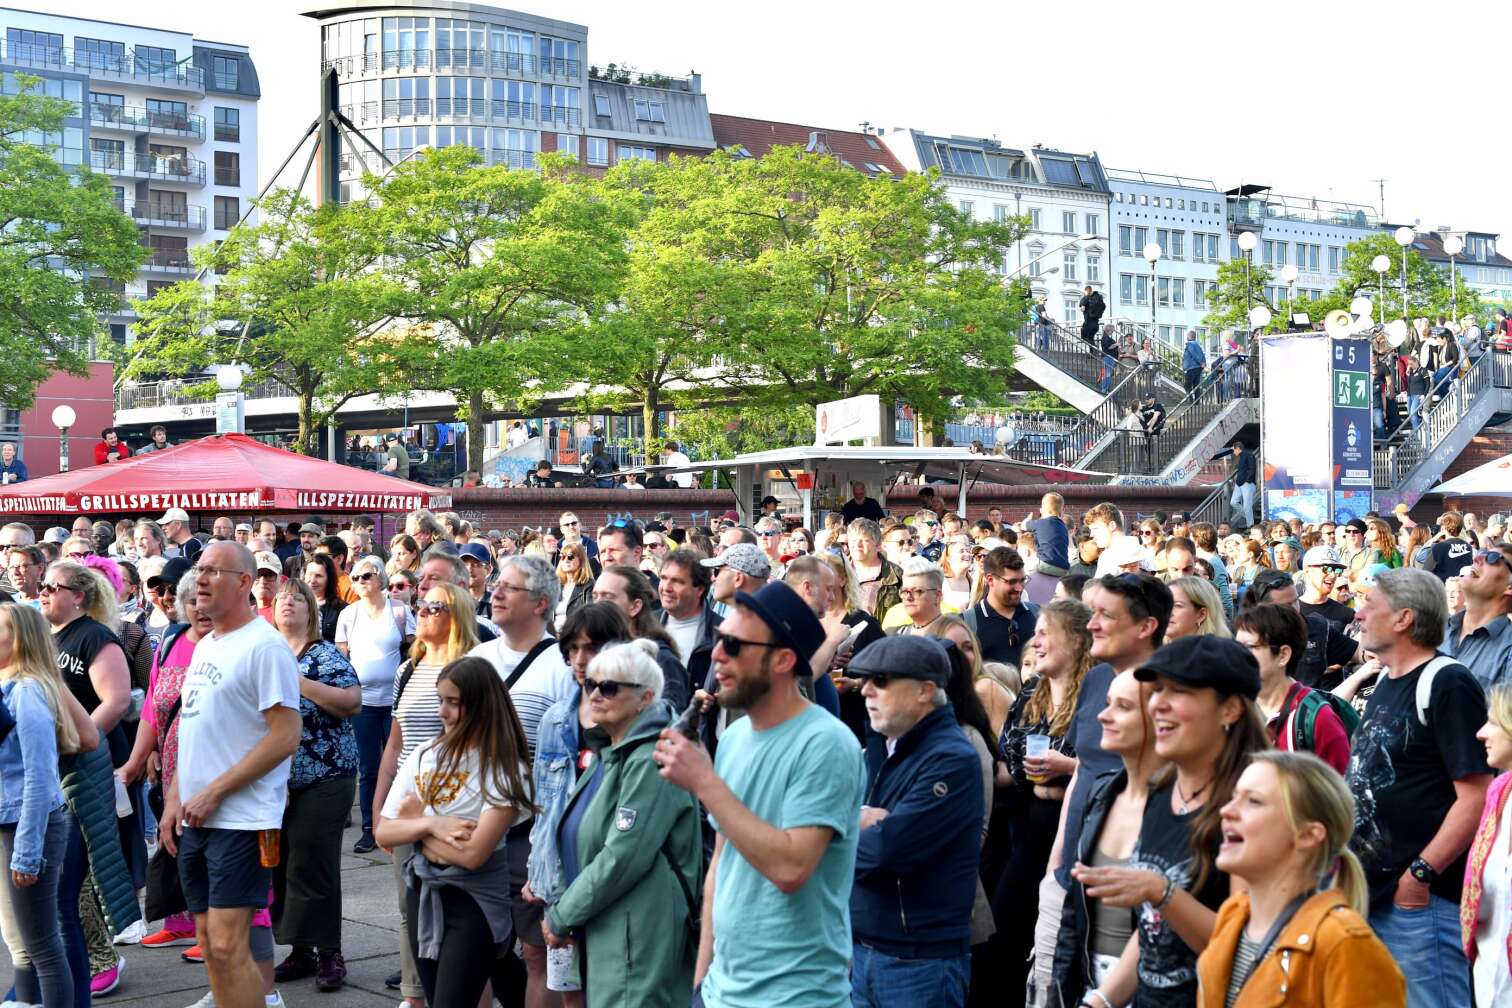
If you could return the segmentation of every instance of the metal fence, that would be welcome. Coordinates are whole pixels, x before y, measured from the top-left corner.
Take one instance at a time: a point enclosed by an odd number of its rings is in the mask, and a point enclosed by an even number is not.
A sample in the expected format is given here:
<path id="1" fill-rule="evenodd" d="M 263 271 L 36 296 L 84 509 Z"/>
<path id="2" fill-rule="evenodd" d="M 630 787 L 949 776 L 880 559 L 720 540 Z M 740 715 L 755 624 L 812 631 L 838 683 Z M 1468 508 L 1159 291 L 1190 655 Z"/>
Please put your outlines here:
<path id="1" fill-rule="evenodd" d="M 1455 430 L 1479 399 L 1494 389 L 1512 389 L 1512 354 L 1486 351 L 1464 377 L 1446 379 L 1425 398 L 1431 405 L 1424 406 L 1422 422 L 1416 430 L 1409 429 L 1401 440 L 1374 445 L 1374 486 L 1378 489 L 1391 489 L 1396 487 Z"/>

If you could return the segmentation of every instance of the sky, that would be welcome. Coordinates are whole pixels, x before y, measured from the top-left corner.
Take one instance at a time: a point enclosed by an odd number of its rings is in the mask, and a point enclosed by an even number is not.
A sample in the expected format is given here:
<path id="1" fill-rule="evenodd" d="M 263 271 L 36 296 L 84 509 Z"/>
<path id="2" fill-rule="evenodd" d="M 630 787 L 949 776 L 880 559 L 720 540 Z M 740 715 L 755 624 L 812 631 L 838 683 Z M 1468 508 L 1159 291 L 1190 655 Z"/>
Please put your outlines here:
<path id="1" fill-rule="evenodd" d="M 763 3 L 559 0 L 516 8 L 589 26 L 588 61 L 681 75 L 698 70 L 712 111 L 837 129 L 911 127 L 931 132 L 998 137 L 1006 146 L 1040 145 L 1099 153 L 1105 166 L 1209 179 L 1225 190 L 1243 182 L 1264 184 L 1281 193 L 1380 206 L 1380 179 L 1385 179 L 1385 213 L 1392 222 L 1512 234 L 1512 205 L 1503 182 L 1512 159 L 1512 128 L 1504 127 L 1512 5 L 1502 0 L 1449 0 L 1434 18 L 1422 4 L 1390 0 L 1278 0 L 1260 5 L 1160 0 L 1140 5 L 1089 0 L 1077 4 L 871 0 L 767 0 Z M 319 28 L 298 13 L 315 5 L 287 0 L 185 4 L 128 0 L 50 0 L 36 10 L 194 32 L 198 38 L 249 45 L 261 79 L 259 165 L 264 183 L 316 114 Z"/>

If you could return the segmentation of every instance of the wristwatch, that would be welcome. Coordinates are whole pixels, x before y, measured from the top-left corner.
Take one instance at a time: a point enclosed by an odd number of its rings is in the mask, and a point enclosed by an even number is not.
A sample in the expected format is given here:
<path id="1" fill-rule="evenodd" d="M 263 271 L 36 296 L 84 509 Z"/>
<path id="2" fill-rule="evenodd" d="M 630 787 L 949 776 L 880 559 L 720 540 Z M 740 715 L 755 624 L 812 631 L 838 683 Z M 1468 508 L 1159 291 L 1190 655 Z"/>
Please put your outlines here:
<path id="1" fill-rule="evenodd" d="M 1430 885 L 1438 878 L 1438 873 L 1431 864 L 1420 856 L 1410 864 L 1408 871 L 1416 880 L 1425 885 Z"/>

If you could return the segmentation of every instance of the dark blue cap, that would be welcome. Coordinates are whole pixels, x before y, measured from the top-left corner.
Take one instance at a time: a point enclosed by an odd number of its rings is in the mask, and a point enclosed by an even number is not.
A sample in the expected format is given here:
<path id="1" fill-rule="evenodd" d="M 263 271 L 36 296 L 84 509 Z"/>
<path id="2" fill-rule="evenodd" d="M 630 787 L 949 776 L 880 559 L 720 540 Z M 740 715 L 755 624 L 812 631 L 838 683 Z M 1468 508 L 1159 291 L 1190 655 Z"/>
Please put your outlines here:
<path id="1" fill-rule="evenodd" d="M 825 638 L 823 626 L 804 600 L 791 588 L 781 581 L 769 582 L 755 593 L 736 592 L 735 603 L 751 610 L 769 627 L 776 642 L 793 650 L 799 658 L 799 666 L 795 671 L 800 675 L 811 675 L 810 661 Z"/>
<path id="2" fill-rule="evenodd" d="M 470 542 L 458 547 L 458 556 L 463 559 L 470 558 L 486 566 L 492 566 L 492 560 L 487 547 L 480 543 Z"/>
<path id="3" fill-rule="evenodd" d="M 1257 660 L 1248 648 L 1231 639 L 1203 634 L 1180 638 L 1161 648 L 1135 670 L 1135 679 L 1148 681 L 1163 677 L 1197 688 L 1212 688 L 1225 695 L 1239 695 L 1255 700 L 1260 689 L 1260 678 Z"/>

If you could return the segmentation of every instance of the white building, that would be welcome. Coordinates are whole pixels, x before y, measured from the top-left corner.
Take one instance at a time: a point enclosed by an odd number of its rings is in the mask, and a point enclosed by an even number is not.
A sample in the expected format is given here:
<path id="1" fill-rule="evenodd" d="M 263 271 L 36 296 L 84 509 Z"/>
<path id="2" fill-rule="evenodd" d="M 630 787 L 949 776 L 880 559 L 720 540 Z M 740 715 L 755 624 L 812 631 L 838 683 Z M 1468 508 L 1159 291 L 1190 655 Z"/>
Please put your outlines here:
<path id="1" fill-rule="evenodd" d="M 1109 300 L 1109 184 L 1096 153 L 1076 154 L 1039 147 L 1020 149 L 1004 147 L 995 139 L 931 135 L 910 128 L 885 133 L 888 146 L 908 170 L 920 172 L 937 167 L 950 198 L 976 218 L 986 220 L 1028 215 L 1032 229 L 999 267 L 1008 278 L 1021 274 L 1030 277 L 1033 297 L 1045 296 L 1052 313 L 1066 323 L 1080 324 L 1078 304 L 1088 284 Z M 1097 237 L 1084 243 L 1075 240 L 1086 233 Z"/>
<path id="2" fill-rule="evenodd" d="M 136 221 L 152 256 L 125 290 L 127 308 L 110 320 L 110 335 L 120 343 L 130 340 L 131 300 L 196 274 L 189 257 L 191 247 L 219 241 L 247 209 L 257 192 L 257 103 L 261 89 L 246 46 L 198 40 L 188 33 L 11 9 L 0 9 L 0 27 L 5 30 L 0 65 L 5 94 L 19 91 L 18 74 L 40 77 L 42 91 L 75 104 L 61 135 L 47 138 L 64 164 L 85 165 L 110 177 L 120 206 Z"/>
<path id="3" fill-rule="evenodd" d="M 1231 239 L 1229 256 L 1238 258 L 1237 234 L 1247 230 L 1255 233 L 1258 240 L 1252 261 L 1270 269 L 1274 278 L 1264 291 L 1273 310 L 1285 312 L 1289 298 L 1294 312 L 1306 312 L 1305 302 L 1335 288 L 1342 275 L 1341 266 L 1348 244 L 1378 233 L 1381 222 L 1375 209 L 1369 206 L 1278 194 L 1260 185 L 1244 185 L 1226 192 Z M 1287 266 L 1296 266 L 1299 276 L 1289 289 L 1282 277 Z"/>

